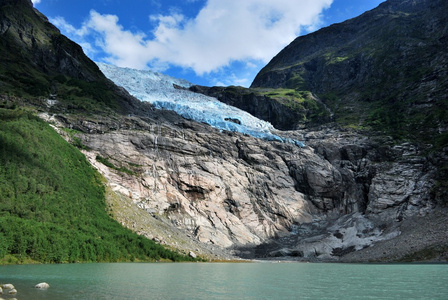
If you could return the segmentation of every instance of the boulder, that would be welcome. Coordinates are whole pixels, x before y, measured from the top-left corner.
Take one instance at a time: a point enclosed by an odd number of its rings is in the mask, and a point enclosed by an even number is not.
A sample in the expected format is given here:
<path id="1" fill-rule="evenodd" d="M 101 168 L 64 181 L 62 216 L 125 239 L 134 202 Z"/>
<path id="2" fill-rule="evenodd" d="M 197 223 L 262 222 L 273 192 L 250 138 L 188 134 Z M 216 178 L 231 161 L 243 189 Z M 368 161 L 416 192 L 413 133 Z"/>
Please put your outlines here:
<path id="1" fill-rule="evenodd" d="M 40 289 L 46 289 L 50 287 L 50 285 L 48 283 L 44 282 L 40 283 L 39 283 L 35 285 L 35 288 Z"/>
<path id="2" fill-rule="evenodd" d="M 16 289 L 13 289 L 9 290 L 9 293 L 10 295 L 18 293 L 17 292 L 17 290 Z"/>
<path id="3" fill-rule="evenodd" d="M 3 284 L 1 287 L 6 290 L 14 289 L 14 285 L 12 284 Z"/>

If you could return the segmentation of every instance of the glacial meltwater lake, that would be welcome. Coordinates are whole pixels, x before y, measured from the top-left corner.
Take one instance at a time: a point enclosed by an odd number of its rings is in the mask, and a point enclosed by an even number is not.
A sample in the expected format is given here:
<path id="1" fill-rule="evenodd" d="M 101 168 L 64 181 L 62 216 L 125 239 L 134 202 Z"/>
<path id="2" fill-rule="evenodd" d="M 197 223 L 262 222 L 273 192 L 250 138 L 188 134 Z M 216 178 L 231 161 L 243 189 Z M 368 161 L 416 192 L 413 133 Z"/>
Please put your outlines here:
<path id="1" fill-rule="evenodd" d="M 131 263 L 95 264 L 26 265 L 0 266 L 0 283 L 13 283 L 18 292 L 15 296 L 0 295 L 4 299 L 15 298 L 19 300 L 52 299 L 395 299 L 448 299 L 448 265 L 442 264 L 368 264 L 282 263 L 264 262 L 260 263 Z M 33 285 L 42 282 L 50 283 L 50 288 L 46 290 L 36 290 Z"/>

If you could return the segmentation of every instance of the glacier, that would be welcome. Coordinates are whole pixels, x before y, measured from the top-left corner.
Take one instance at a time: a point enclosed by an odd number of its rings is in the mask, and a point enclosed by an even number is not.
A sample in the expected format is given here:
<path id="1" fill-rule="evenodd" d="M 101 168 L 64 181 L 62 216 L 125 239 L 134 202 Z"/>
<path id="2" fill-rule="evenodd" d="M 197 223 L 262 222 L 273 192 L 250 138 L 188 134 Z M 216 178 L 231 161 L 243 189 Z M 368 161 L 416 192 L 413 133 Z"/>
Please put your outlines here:
<path id="1" fill-rule="evenodd" d="M 305 146 L 302 142 L 288 138 L 285 138 L 272 133 L 275 129 L 270 123 L 255 117 L 247 112 L 219 101 L 215 98 L 192 92 L 187 89 L 193 85 L 188 81 L 148 70 L 139 70 L 119 67 L 103 63 L 96 63 L 104 75 L 118 85 L 124 88 L 133 96 L 142 101 L 149 101 L 156 109 L 165 109 L 174 111 L 178 114 L 185 118 L 208 124 L 216 129 L 242 133 L 265 140 L 291 143 L 301 147 Z"/>

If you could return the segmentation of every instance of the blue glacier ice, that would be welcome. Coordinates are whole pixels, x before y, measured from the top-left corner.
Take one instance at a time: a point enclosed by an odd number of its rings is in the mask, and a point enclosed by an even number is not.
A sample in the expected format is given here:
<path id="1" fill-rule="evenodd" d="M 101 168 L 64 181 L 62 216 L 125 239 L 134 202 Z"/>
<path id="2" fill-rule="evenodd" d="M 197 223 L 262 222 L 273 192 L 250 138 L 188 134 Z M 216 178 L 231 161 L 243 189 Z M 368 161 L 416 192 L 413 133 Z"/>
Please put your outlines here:
<path id="1" fill-rule="evenodd" d="M 147 70 L 138 70 L 118 67 L 102 63 L 97 63 L 102 72 L 111 80 L 116 84 L 124 88 L 133 96 L 142 101 L 149 101 L 156 109 L 165 109 L 174 111 L 185 118 L 208 124 L 218 129 L 246 134 L 255 137 L 271 141 L 275 141 L 291 143 L 301 147 L 305 146 L 302 142 L 295 140 L 278 136 L 270 132 L 275 129 L 270 123 L 259 119 L 244 111 L 221 102 L 215 98 L 192 92 L 185 89 L 174 88 L 175 85 L 185 88 L 189 88 L 192 84 L 185 80 L 175 78 L 159 73 Z"/>

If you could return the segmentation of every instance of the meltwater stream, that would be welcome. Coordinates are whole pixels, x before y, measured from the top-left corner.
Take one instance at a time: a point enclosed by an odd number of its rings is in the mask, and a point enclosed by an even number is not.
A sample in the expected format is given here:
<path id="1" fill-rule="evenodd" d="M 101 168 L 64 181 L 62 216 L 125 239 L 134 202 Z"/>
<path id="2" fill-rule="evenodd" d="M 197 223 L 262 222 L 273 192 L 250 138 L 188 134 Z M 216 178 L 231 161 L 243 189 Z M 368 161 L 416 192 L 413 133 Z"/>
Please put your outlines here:
<path id="1" fill-rule="evenodd" d="M 447 299 L 448 291 L 448 265 L 414 264 L 367 264 L 283 263 L 117 263 L 113 264 L 76 264 L 0 266 L 0 283 L 13 283 L 18 291 L 15 296 L 1 295 L 0 298 L 7 299 L 66 299 L 395 299 Z M 35 290 L 34 285 L 40 282 L 50 283 L 50 288 L 46 290 Z"/>

